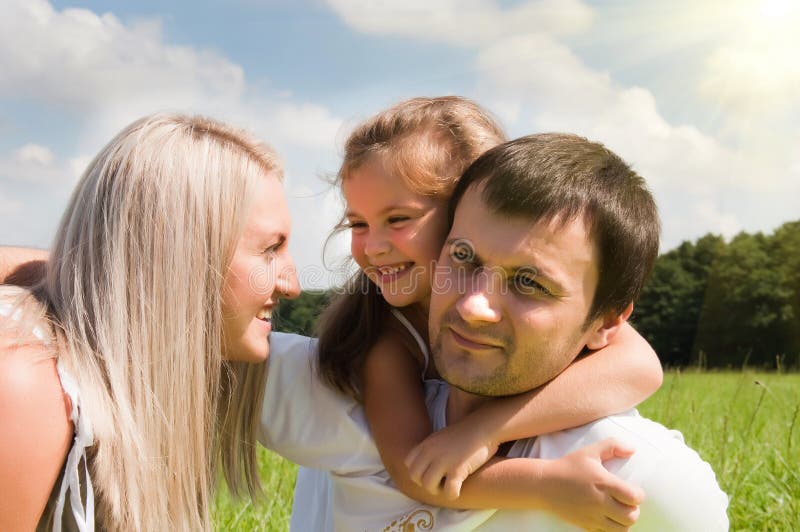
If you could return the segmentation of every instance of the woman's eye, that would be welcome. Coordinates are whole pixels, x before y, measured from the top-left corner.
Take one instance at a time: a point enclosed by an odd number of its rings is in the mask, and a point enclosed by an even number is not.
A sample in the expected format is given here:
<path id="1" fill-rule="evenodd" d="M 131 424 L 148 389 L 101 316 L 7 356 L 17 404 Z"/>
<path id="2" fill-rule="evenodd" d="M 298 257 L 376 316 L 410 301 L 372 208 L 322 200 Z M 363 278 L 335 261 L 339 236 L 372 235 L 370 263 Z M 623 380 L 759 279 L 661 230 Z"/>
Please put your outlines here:
<path id="1" fill-rule="evenodd" d="M 286 240 L 283 236 L 279 241 L 271 245 L 264 249 L 263 254 L 268 256 L 271 260 L 281 249 L 286 243 Z"/>
<path id="2" fill-rule="evenodd" d="M 264 250 L 262 254 L 266 257 L 267 260 L 271 260 L 276 256 L 279 249 L 279 246 L 275 245 L 269 247 Z"/>

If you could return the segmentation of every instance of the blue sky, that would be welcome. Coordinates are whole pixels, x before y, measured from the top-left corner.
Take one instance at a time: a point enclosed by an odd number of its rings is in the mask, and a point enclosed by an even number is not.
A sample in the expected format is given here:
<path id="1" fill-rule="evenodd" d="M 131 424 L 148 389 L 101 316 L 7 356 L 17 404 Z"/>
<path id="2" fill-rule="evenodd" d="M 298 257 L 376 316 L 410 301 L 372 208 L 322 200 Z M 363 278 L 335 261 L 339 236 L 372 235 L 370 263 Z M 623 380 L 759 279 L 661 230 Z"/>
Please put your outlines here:
<path id="1" fill-rule="evenodd" d="M 342 143 L 351 125 L 400 99 L 418 95 L 461 94 L 478 100 L 499 118 L 511 137 L 539 131 L 571 131 L 605 143 L 631 163 L 650 182 L 663 216 L 662 250 L 712 231 L 730 237 L 739 231 L 769 231 L 788 220 L 800 219 L 800 67 L 795 55 L 800 48 L 800 8 L 785 0 L 675 1 L 488 0 L 394 1 L 345 0 L 196 2 L 3 0 L 0 4 L 0 243 L 47 247 L 72 186 L 90 159 L 113 134 L 137 117 L 166 109 L 208 114 L 251 129 L 279 150 L 287 170 L 287 189 L 294 218 L 293 250 L 306 288 L 330 283 L 320 260 L 323 242 L 341 207 L 322 178 L 336 171 Z M 331 260 L 343 255 L 347 242 L 339 239 L 328 253 Z"/>

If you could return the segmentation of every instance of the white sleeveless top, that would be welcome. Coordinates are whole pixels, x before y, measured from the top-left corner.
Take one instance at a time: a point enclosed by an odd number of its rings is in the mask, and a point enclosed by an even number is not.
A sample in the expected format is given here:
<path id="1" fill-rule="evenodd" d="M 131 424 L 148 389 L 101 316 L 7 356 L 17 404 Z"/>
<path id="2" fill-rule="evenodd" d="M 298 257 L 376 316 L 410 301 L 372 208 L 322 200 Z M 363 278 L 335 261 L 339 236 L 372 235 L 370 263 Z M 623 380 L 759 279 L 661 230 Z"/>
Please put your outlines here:
<path id="1" fill-rule="evenodd" d="M 56 362 L 57 371 L 63 391 L 69 397 L 71 404 L 70 419 L 73 425 L 74 437 L 66 459 L 65 466 L 61 476 L 61 482 L 52 515 L 52 531 L 61 532 L 64 519 L 64 508 L 68 495 L 70 503 L 72 522 L 67 528 L 81 532 L 90 532 L 95 530 L 95 521 L 93 488 L 88 468 L 86 449 L 92 445 L 94 440 L 92 426 L 88 417 L 82 411 L 81 395 L 76 382 L 58 358 Z M 0 316 L 6 316 L 14 320 L 20 320 L 19 311 L 13 312 L 13 306 L 8 303 L 0 303 Z M 39 327 L 35 327 L 32 333 L 45 344 L 49 343 L 47 337 Z M 81 475 L 85 480 L 85 501 L 82 500 Z"/>
<path id="2" fill-rule="evenodd" d="M 426 380 L 426 375 L 430 358 L 429 349 L 427 345 L 420 334 L 406 317 L 396 308 L 392 307 L 391 312 L 398 321 L 405 326 L 408 331 L 416 341 L 424 358 L 424 363 L 422 373 L 422 381 Z"/>
<path id="3" fill-rule="evenodd" d="M 73 423 L 74 431 L 73 443 L 69 451 L 53 516 L 53 531 L 58 532 L 62 530 L 63 513 L 67 495 L 69 495 L 71 508 L 75 526 L 80 532 L 89 532 L 94 531 L 95 525 L 94 521 L 95 516 L 93 488 L 88 468 L 86 449 L 92 445 L 94 440 L 92 426 L 88 417 L 82 410 L 81 396 L 76 382 L 62 365 L 59 358 L 56 365 L 63 390 L 69 396 L 71 403 L 70 419 Z M 86 485 L 85 489 L 86 500 L 82 502 L 80 481 L 82 469 Z"/>

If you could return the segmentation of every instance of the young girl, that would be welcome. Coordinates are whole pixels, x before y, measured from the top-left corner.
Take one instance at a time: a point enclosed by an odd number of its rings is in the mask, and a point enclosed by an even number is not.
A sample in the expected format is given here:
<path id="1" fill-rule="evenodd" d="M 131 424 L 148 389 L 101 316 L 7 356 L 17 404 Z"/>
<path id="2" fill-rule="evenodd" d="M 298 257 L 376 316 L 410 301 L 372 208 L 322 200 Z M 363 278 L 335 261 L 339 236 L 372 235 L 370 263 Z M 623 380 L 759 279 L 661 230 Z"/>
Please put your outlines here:
<path id="1" fill-rule="evenodd" d="M 410 497 L 432 505 L 460 508 L 544 508 L 577 525 L 606 529 L 606 519 L 629 527 L 635 520 L 640 494 L 637 489 L 611 477 L 600 465 L 600 460 L 633 452 L 610 442 L 593 450 L 594 469 L 574 457 L 577 469 L 541 463 L 542 483 L 509 470 L 501 479 L 482 474 L 480 467 L 493 457 L 502 443 L 577 426 L 636 405 L 661 386 L 661 366 L 650 346 L 627 324 L 607 347 L 590 357 L 582 357 L 548 385 L 520 396 L 498 399 L 463 420 L 433 435 L 421 384 L 423 379 L 437 378 L 436 369 L 429 364 L 427 319 L 434 265 L 448 231 L 445 205 L 462 171 L 485 150 L 505 140 L 500 127 L 476 104 L 458 97 L 415 98 L 401 103 L 362 123 L 349 137 L 337 182 L 348 205 L 342 226 L 351 229 L 351 252 L 360 269 L 342 294 L 327 308 L 320 321 L 319 348 L 319 371 L 333 386 L 363 401 L 370 428 L 384 463 L 397 487 Z M 521 498 L 497 500 L 493 486 L 517 482 Z M 537 485 L 532 499 L 530 485 Z"/>

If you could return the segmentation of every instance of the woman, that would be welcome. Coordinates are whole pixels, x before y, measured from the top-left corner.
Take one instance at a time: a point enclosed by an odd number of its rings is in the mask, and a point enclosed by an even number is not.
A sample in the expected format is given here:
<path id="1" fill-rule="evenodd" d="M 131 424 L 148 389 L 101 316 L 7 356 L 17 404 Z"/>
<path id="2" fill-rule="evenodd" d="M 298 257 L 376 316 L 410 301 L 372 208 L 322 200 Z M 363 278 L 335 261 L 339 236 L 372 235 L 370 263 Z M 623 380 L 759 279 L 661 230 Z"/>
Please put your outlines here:
<path id="1" fill-rule="evenodd" d="M 100 152 L 82 177 L 62 218 L 42 282 L 30 289 L 0 288 L 0 449 L 0 530 L 29 530 L 37 526 L 56 529 L 167 530 L 211 529 L 209 514 L 218 460 L 233 491 L 259 492 L 254 446 L 268 353 L 271 313 L 280 298 L 297 296 L 299 288 L 287 247 L 290 223 L 281 183 L 282 171 L 273 151 L 244 132 L 205 118 L 156 114 L 129 125 Z"/>

